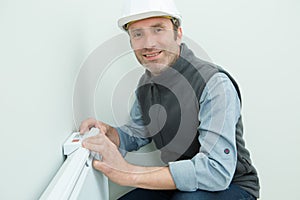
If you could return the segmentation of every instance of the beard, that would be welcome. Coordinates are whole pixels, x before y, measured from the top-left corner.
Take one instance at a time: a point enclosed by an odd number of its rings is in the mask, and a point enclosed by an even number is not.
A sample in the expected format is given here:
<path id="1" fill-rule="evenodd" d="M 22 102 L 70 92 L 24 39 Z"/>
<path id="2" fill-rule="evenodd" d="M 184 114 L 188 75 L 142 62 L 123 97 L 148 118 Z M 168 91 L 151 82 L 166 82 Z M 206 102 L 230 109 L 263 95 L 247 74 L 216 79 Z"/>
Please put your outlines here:
<path id="1" fill-rule="evenodd" d="M 145 57 L 145 51 L 143 52 L 142 50 L 140 51 L 135 52 L 137 60 L 138 60 L 140 64 L 154 75 L 158 75 L 173 65 L 176 61 L 179 55 L 177 53 L 166 50 L 159 50 L 161 51 L 155 50 L 157 52 L 160 52 L 158 57 L 157 58 L 152 60 Z M 154 51 L 154 50 L 149 51 L 148 49 L 149 52 Z"/>

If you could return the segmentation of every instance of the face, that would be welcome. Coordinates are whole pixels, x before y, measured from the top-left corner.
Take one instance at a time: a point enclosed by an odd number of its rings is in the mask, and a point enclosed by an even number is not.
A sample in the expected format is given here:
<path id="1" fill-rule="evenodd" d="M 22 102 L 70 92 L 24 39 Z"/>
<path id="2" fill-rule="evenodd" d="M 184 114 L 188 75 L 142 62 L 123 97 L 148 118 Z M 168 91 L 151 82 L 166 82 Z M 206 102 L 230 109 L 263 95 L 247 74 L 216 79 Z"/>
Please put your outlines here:
<path id="1" fill-rule="evenodd" d="M 150 18 L 138 21 L 133 23 L 129 26 L 128 31 L 130 38 L 131 45 L 139 62 L 148 70 L 154 75 L 158 75 L 174 63 L 178 57 L 180 52 L 180 46 L 182 35 L 182 31 L 180 27 L 177 31 L 177 34 L 174 33 L 173 25 L 170 19 L 159 17 Z"/>

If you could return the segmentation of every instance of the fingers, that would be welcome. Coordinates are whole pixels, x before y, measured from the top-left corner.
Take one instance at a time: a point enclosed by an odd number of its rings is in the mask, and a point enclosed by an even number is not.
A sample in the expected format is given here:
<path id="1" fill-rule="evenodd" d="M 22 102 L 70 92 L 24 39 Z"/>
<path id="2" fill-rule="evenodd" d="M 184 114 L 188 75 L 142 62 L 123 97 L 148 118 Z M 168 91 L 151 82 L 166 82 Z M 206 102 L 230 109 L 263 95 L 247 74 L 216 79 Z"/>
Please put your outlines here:
<path id="1" fill-rule="evenodd" d="M 81 124 L 79 128 L 80 134 L 85 134 L 83 133 L 88 132 L 91 127 L 93 127 L 96 120 L 92 118 L 87 118 L 89 119 L 84 120 Z"/>
<path id="2" fill-rule="evenodd" d="M 92 127 L 98 128 L 100 131 L 101 132 L 105 131 L 106 133 L 106 127 L 104 126 L 108 126 L 102 122 L 95 120 L 97 119 L 91 118 L 87 118 L 89 119 L 84 120 L 81 124 L 79 128 L 80 134 L 84 134 L 84 133 L 89 131 Z"/>
<path id="3" fill-rule="evenodd" d="M 93 118 L 89 118 L 85 120 L 81 123 L 81 124 L 79 128 L 79 130 L 80 134 L 84 134 L 84 133 L 89 131 L 92 127 L 98 128 L 102 134 L 103 133 L 106 134 L 108 132 L 109 128 L 110 127 L 106 124 Z"/>
<path id="4" fill-rule="evenodd" d="M 101 133 L 106 134 L 108 131 L 108 127 L 110 127 L 106 124 L 100 121 L 97 121 L 95 127 L 99 129 Z"/>
<path id="5" fill-rule="evenodd" d="M 101 154 L 108 150 L 108 149 L 115 148 L 115 146 L 109 139 L 105 134 L 101 133 L 100 133 L 95 136 L 90 137 L 83 140 L 82 145 L 85 148 L 89 149 L 89 150 L 97 152 Z"/>
<path id="6" fill-rule="evenodd" d="M 98 135 L 87 138 L 82 141 L 82 145 L 83 147 L 92 151 L 100 152 L 102 148 L 101 149 L 99 148 L 103 146 L 103 139 L 100 135 L 102 133 L 98 134 Z"/>
<path id="7" fill-rule="evenodd" d="M 82 145 L 83 147 L 90 150 L 91 151 L 97 152 L 100 153 L 100 152 L 102 153 L 104 149 L 103 145 L 98 143 L 93 143 L 85 141 L 82 143 Z"/>

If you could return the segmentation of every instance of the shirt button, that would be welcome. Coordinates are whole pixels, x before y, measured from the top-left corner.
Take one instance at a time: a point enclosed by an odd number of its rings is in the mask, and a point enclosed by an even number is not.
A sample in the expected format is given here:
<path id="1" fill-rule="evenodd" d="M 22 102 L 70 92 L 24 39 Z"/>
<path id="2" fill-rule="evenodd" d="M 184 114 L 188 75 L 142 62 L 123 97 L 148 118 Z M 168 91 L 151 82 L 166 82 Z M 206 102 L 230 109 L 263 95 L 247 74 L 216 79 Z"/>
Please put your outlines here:
<path id="1" fill-rule="evenodd" d="M 230 152 L 230 151 L 227 147 L 225 150 L 224 148 L 224 153 L 227 154 L 231 153 Z"/>

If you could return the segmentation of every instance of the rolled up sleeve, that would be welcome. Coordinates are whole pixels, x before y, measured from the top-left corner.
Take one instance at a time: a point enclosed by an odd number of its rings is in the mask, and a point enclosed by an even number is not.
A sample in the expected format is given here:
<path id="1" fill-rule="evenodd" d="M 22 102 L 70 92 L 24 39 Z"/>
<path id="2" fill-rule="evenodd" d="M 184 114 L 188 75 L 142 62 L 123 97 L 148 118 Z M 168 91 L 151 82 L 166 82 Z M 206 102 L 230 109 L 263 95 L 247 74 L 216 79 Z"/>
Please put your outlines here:
<path id="1" fill-rule="evenodd" d="M 131 119 L 128 123 L 124 125 L 119 127 L 115 127 L 117 130 L 120 140 L 120 144 L 119 149 L 122 155 L 125 156 L 127 151 L 135 151 L 142 147 L 143 146 L 151 142 L 151 138 L 144 137 L 147 130 L 144 125 L 143 122 L 140 107 L 137 100 L 136 100 L 133 105 L 131 111 L 130 116 L 131 114 Z"/>
<path id="2" fill-rule="evenodd" d="M 201 95 L 200 102 L 199 121 L 201 122 L 198 128 L 200 134 L 198 139 L 201 145 L 199 152 L 190 160 L 186 160 L 171 162 L 169 164 L 170 171 L 177 188 L 182 191 L 193 191 L 200 189 L 210 191 L 216 191 L 225 190 L 231 182 L 236 168 L 237 157 L 237 153 L 235 137 L 235 130 L 237 122 L 240 116 L 240 101 L 233 85 L 229 78 L 223 73 L 216 73 L 208 82 Z"/>

